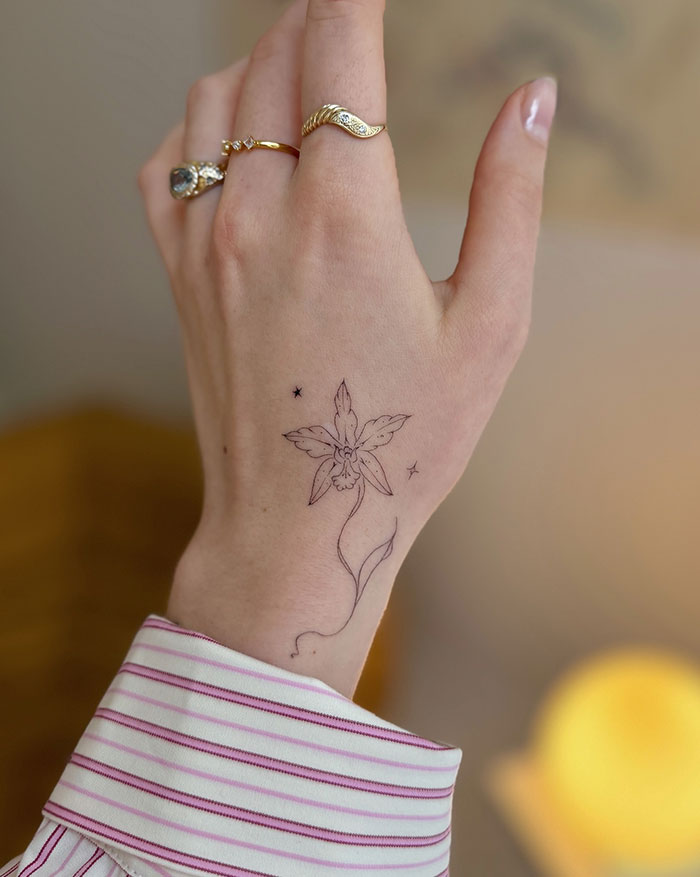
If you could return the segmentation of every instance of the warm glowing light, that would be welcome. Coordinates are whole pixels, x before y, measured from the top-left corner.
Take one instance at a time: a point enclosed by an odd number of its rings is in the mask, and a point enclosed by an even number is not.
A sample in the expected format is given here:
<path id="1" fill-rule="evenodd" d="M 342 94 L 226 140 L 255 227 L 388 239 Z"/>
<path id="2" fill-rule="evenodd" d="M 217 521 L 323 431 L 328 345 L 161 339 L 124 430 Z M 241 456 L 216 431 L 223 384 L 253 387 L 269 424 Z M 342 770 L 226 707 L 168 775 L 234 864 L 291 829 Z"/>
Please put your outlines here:
<path id="1" fill-rule="evenodd" d="M 543 707 L 535 725 L 534 742 L 535 755 L 545 791 L 566 827 L 588 850 L 616 864 L 651 866 L 674 865 L 700 858 L 700 667 L 680 658 L 651 649 L 627 649 L 613 652 L 584 662 L 561 679 Z"/>

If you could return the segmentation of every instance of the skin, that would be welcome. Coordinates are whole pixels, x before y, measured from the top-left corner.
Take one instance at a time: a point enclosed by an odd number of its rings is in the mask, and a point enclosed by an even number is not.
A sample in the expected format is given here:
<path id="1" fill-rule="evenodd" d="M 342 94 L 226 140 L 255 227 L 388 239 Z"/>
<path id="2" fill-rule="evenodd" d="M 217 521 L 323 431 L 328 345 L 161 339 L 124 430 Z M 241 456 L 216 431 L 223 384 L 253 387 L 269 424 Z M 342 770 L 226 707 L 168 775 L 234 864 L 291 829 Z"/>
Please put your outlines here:
<path id="1" fill-rule="evenodd" d="M 462 473 L 527 339 L 548 127 L 554 114 L 556 88 L 552 80 L 537 80 L 510 95 L 487 136 L 475 172 L 468 219 L 456 269 L 448 279 L 431 281 L 417 256 L 403 216 L 392 143 L 388 131 L 363 141 L 327 124 L 300 140 L 301 122 L 324 102 L 340 103 L 372 124 L 387 116 L 383 40 L 383 0 L 294 0 L 244 60 L 196 82 L 188 95 L 185 120 L 169 134 L 138 176 L 150 225 L 168 272 L 180 320 L 205 487 L 201 520 L 176 568 L 166 615 L 174 621 L 257 658 L 322 680 L 351 698 L 402 560 L 422 527 Z M 334 637 L 306 636 L 297 656 L 291 657 L 295 637 L 304 630 L 337 631 L 353 608 L 353 583 L 338 559 L 336 540 L 358 494 L 332 488 L 312 506 L 307 502 L 318 461 L 299 451 L 283 435 L 301 427 L 333 423 L 335 391 L 345 379 L 360 424 L 384 414 L 411 414 L 389 443 L 376 450 L 394 494 L 388 497 L 368 485 L 362 507 L 345 530 L 343 551 L 356 566 L 398 526 L 392 553 L 376 570 L 348 625 Z M 167 187 L 169 169 L 185 158 L 215 158 L 223 137 L 248 135 L 302 146 L 300 157 L 256 149 L 231 158 L 225 183 L 188 202 L 173 201 Z M 409 478 L 407 470 L 416 460 L 419 473 Z"/>

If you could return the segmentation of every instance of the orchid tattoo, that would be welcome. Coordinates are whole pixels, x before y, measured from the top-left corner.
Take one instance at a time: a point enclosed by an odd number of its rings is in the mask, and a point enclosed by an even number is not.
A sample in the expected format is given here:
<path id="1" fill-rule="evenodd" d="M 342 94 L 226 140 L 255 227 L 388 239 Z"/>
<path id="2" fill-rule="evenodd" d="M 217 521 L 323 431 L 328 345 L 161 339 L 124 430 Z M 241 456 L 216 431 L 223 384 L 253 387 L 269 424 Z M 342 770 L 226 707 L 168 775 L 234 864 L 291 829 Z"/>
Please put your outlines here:
<path id="1" fill-rule="evenodd" d="M 284 434 L 285 438 L 313 458 L 321 460 L 314 477 L 308 505 L 316 504 L 333 486 L 338 491 L 357 490 L 356 500 L 341 529 L 337 541 L 337 554 L 342 565 L 352 579 L 354 587 L 354 601 L 350 614 L 342 626 L 331 634 L 312 630 L 305 631 L 296 637 L 293 657 L 299 654 L 299 642 L 303 636 L 313 633 L 325 637 L 334 636 L 342 631 L 350 621 L 370 579 L 381 563 L 391 555 L 399 521 L 394 519 L 393 531 L 387 539 L 368 553 L 356 573 L 343 553 L 342 542 L 346 527 L 359 510 L 364 498 L 367 483 L 384 496 L 393 496 L 385 471 L 374 452 L 389 443 L 397 431 L 401 429 L 410 415 L 384 415 L 369 421 L 358 432 L 358 418 L 352 407 L 351 396 L 343 379 L 335 397 L 335 433 L 321 426 L 304 427 Z"/>

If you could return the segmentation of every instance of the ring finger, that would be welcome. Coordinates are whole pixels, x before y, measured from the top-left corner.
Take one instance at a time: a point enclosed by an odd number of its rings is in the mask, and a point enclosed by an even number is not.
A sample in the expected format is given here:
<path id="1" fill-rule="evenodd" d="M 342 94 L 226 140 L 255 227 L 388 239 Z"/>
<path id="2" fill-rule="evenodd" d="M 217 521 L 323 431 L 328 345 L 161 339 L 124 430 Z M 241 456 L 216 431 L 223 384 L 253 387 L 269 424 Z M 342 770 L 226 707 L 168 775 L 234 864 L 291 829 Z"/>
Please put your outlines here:
<path id="1" fill-rule="evenodd" d="M 235 138 L 244 139 L 249 135 L 258 140 L 271 140 L 299 147 L 301 123 L 301 73 L 307 0 L 294 0 L 281 16 L 259 40 L 252 52 L 235 116 Z M 271 199 L 278 199 L 284 191 L 296 168 L 297 157 L 284 152 L 271 153 L 268 149 L 252 149 L 249 154 L 245 147 L 241 152 L 232 154 L 222 197 L 222 206 L 240 203 L 240 199 L 250 193 L 261 203 L 269 204 Z"/>

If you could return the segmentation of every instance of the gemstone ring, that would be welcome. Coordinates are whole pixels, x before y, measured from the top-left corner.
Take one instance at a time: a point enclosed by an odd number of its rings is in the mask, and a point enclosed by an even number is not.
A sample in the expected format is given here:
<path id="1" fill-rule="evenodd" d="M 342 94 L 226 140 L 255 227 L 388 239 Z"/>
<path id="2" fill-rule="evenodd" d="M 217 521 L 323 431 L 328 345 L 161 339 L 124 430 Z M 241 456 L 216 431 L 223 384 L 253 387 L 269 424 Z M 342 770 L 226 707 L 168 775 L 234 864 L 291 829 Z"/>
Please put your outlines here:
<path id="1" fill-rule="evenodd" d="M 175 167 L 170 171 L 169 186 L 172 197 L 179 200 L 196 197 L 208 189 L 223 182 L 225 178 L 227 162 L 197 161 L 189 161 Z"/>

